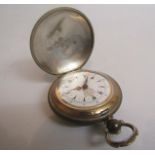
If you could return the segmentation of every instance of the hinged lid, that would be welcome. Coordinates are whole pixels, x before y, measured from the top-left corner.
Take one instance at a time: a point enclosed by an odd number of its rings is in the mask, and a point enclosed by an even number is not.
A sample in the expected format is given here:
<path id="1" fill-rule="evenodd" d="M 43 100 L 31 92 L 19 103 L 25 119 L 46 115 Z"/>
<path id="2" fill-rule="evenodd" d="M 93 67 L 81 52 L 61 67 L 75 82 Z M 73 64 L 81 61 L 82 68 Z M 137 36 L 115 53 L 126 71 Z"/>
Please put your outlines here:
<path id="1" fill-rule="evenodd" d="M 85 64 L 91 54 L 94 42 L 94 36 L 92 27 L 87 17 L 80 12 L 74 9 L 70 8 L 58 8 L 48 12 L 40 18 L 34 27 L 31 35 L 30 44 L 31 52 L 34 59 L 40 68 L 47 72 L 51 74 L 62 74 L 79 68 Z"/>

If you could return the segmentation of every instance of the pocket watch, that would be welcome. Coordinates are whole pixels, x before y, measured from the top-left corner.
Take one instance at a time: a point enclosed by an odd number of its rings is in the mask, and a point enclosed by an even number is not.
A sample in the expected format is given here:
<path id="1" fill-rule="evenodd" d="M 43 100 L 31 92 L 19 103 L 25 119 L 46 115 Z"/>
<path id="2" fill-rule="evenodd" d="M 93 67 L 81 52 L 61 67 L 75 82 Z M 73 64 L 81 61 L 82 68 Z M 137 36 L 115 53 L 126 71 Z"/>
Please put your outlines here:
<path id="1" fill-rule="evenodd" d="M 94 43 L 94 34 L 92 26 L 90 22 L 86 16 L 81 12 L 77 10 L 72 8 L 63 7 L 61 8 L 57 8 L 50 11 L 45 14 L 38 20 L 33 29 L 31 34 L 30 43 L 30 47 L 32 56 L 37 65 L 43 70 L 48 73 L 52 74 L 57 75 L 57 79 L 53 82 L 49 90 L 48 97 L 49 102 L 50 106 L 55 113 L 63 117 L 76 122 L 89 123 L 104 122 L 105 126 L 104 127 L 105 139 L 111 146 L 116 147 L 126 146 L 135 140 L 138 133 L 138 130 L 133 125 L 120 120 L 113 119 L 113 114 L 117 111 L 120 106 L 122 98 L 122 92 L 117 82 L 107 74 L 95 71 L 82 69 L 82 68 L 89 58 L 92 52 Z M 115 141 L 111 139 L 111 134 L 118 134 L 122 126 L 132 129 L 132 135 L 127 139 L 120 141 Z"/>

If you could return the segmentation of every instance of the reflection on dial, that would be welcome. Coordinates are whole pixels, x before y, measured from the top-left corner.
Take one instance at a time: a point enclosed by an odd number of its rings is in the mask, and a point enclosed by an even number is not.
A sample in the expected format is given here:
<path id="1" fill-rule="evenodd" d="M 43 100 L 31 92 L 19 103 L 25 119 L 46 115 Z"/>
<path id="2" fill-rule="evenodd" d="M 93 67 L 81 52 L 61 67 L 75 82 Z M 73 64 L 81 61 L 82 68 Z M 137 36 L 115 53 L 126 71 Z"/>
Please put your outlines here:
<path id="1" fill-rule="evenodd" d="M 79 107 L 88 107 L 97 105 L 104 102 L 109 96 L 111 90 L 109 82 L 104 76 L 93 72 L 83 71 L 77 71 L 79 72 L 74 72 L 66 74 L 62 79 L 58 87 L 58 90 L 62 100 L 63 100 L 68 104 L 70 104 Z"/>

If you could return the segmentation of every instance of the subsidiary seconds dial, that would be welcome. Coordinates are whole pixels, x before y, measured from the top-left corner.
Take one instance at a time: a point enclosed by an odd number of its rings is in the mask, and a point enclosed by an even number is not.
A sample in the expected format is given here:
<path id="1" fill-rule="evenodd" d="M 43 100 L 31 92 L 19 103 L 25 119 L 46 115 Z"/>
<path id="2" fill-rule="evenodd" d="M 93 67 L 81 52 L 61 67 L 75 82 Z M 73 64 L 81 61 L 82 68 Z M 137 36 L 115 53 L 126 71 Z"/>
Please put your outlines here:
<path id="1" fill-rule="evenodd" d="M 79 107 L 88 107 L 97 105 L 104 102 L 110 95 L 111 89 L 110 84 L 107 79 L 103 76 L 97 73 L 86 71 L 81 71 L 79 72 L 72 72 L 68 74 L 65 75 L 61 81 L 58 87 L 58 91 L 60 95 L 62 100 L 69 104 Z"/>

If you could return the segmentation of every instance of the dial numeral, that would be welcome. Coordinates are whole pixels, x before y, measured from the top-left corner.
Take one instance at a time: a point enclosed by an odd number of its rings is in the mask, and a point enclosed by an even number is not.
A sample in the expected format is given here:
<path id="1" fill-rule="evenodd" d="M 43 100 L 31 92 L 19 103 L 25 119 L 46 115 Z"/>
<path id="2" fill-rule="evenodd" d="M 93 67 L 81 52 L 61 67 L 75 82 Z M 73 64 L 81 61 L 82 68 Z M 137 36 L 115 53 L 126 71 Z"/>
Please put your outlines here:
<path id="1" fill-rule="evenodd" d="M 94 79 L 96 77 L 93 76 L 89 79 Z"/>
<path id="2" fill-rule="evenodd" d="M 103 93 L 104 92 L 98 91 L 98 94 L 102 95 Z"/>
<path id="3" fill-rule="evenodd" d="M 83 75 L 83 76 L 86 80 L 87 76 L 87 75 Z"/>
<path id="4" fill-rule="evenodd" d="M 105 80 L 103 79 L 101 79 L 96 82 L 101 82 Z"/>
<path id="5" fill-rule="evenodd" d="M 93 98 L 91 99 L 96 100 L 96 97 L 94 96 L 91 97 Z"/>
<path id="6" fill-rule="evenodd" d="M 75 96 L 71 99 L 74 100 L 75 100 L 77 96 Z"/>
<path id="7" fill-rule="evenodd" d="M 71 91 L 68 91 L 63 94 L 67 94 L 66 95 L 70 94 Z"/>

